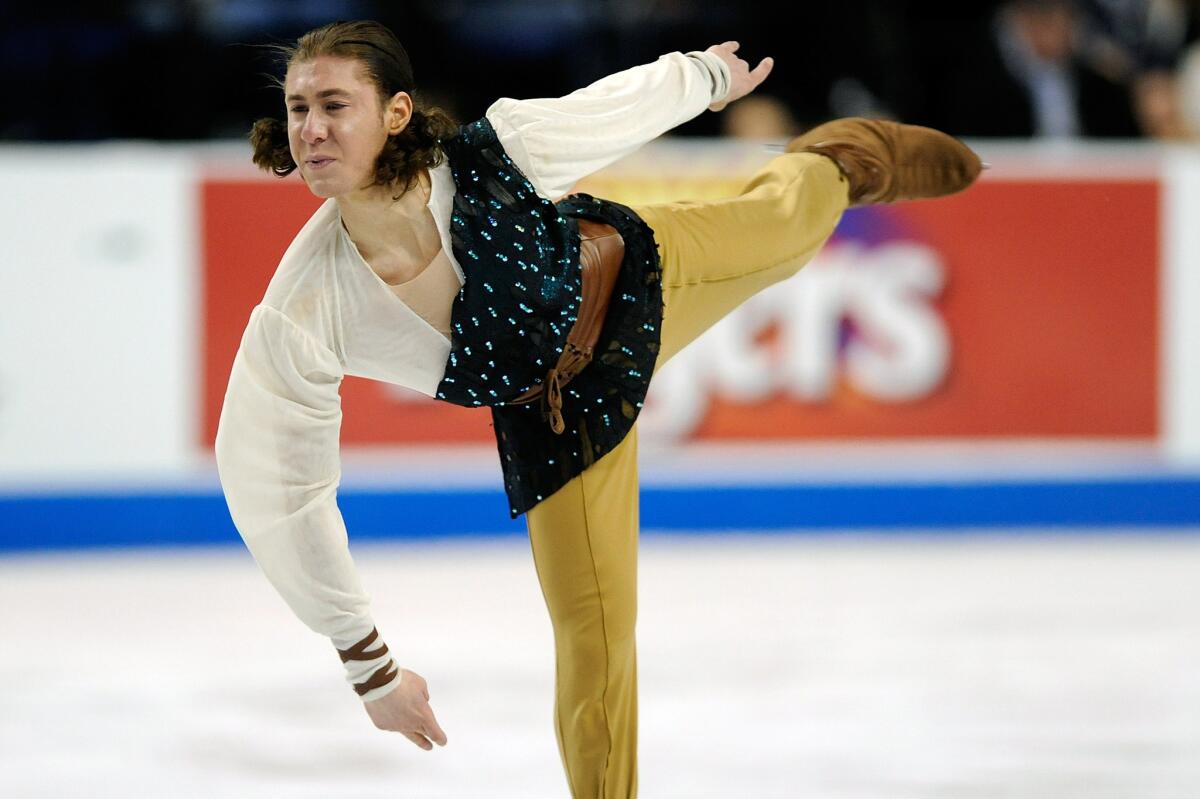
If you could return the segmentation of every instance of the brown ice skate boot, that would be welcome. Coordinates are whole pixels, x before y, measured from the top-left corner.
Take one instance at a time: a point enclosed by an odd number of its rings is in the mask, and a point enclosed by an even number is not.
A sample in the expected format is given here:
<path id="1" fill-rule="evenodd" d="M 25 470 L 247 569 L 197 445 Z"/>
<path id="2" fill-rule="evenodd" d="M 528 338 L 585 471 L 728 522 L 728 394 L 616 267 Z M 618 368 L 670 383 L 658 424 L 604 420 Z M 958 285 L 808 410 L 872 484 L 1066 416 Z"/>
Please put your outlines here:
<path id="1" fill-rule="evenodd" d="M 974 181 L 982 169 L 981 161 L 975 153 L 955 138 L 933 129 L 887 121 L 862 118 L 846 118 L 825 123 L 794 139 L 786 148 L 787 152 L 811 152 L 829 157 L 837 164 L 848 182 L 850 203 L 854 206 L 913 199 L 940 197 L 962 191 Z"/>

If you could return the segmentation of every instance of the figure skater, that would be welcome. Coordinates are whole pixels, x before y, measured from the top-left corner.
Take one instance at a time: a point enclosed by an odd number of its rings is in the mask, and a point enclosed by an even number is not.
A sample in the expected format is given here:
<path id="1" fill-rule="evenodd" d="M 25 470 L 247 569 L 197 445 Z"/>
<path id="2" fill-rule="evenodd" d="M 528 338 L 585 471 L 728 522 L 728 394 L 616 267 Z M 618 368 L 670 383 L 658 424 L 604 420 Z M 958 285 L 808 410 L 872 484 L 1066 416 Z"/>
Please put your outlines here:
<path id="1" fill-rule="evenodd" d="M 441 112 L 416 105 L 410 60 L 392 32 L 376 22 L 337 22 L 304 34 L 287 52 L 283 92 L 286 120 L 258 120 L 251 133 L 255 164 L 280 176 L 297 170 L 312 194 L 326 199 L 289 246 L 260 304 L 252 310 L 230 377 L 216 440 L 217 463 L 233 521 L 266 576 L 303 623 L 330 639 L 375 726 L 400 733 L 425 750 L 446 743 L 421 676 L 398 667 L 378 632 L 354 566 L 336 496 L 339 479 L 340 381 L 348 374 L 395 383 L 445 401 L 491 410 L 510 514 L 525 515 L 536 569 L 552 622 L 556 652 L 555 731 L 573 797 L 635 797 L 637 714 L 635 639 L 638 496 L 636 419 L 654 370 L 747 298 L 796 272 L 823 246 L 847 206 L 940 196 L 965 189 L 980 172 L 980 160 L 955 139 L 930 129 L 862 119 L 831 121 L 795 139 L 735 196 L 718 202 L 680 202 L 632 208 L 569 191 L 576 182 L 707 109 L 717 111 L 753 91 L 772 71 L 770 57 L 751 68 L 732 41 L 619 72 L 559 99 L 497 100 L 480 120 L 458 127 Z"/>

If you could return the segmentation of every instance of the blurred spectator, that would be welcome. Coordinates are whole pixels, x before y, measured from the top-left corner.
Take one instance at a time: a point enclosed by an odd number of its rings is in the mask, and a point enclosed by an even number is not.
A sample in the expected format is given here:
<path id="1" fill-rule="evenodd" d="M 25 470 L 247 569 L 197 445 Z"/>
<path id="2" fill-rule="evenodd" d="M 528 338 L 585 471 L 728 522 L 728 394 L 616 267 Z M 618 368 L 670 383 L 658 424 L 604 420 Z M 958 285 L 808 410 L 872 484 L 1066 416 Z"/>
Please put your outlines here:
<path id="1" fill-rule="evenodd" d="M 1076 0 L 1082 22 L 1082 50 L 1097 68 L 1111 75 L 1130 78 L 1144 72 L 1169 71 L 1175 68 L 1186 34 L 1187 12 L 1183 0 Z"/>
<path id="2" fill-rule="evenodd" d="M 778 98 L 769 94 L 756 93 L 742 99 L 726 108 L 721 117 L 721 135 L 734 138 L 760 140 L 784 140 L 792 138 L 800 133 L 800 127 L 786 104 Z"/>
<path id="3" fill-rule="evenodd" d="M 1162 139 L 1176 139 L 1188 136 L 1188 127 L 1183 115 L 1177 72 L 1187 31 L 1187 8 L 1183 0 L 1079 0 L 1083 21 L 1080 51 L 1096 70 L 1130 87 L 1133 105 L 1140 130 L 1146 135 Z"/>
<path id="4" fill-rule="evenodd" d="M 991 35 L 972 53 L 963 53 L 965 59 L 949 78 L 943 98 L 945 126 L 959 135 L 1069 137 L 1133 137 L 1139 133 L 1128 88 L 1117 76 L 1100 73 L 1081 53 L 1081 17 L 1071 0 L 1011 0 L 1001 6 L 991 27 Z"/>
<path id="5" fill-rule="evenodd" d="M 1133 99 L 1139 125 L 1143 133 L 1154 138 L 1168 140 L 1190 138 L 1192 130 L 1185 117 L 1182 101 L 1180 81 L 1175 70 L 1158 69 L 1135 75 L 1132 84 Z"/>

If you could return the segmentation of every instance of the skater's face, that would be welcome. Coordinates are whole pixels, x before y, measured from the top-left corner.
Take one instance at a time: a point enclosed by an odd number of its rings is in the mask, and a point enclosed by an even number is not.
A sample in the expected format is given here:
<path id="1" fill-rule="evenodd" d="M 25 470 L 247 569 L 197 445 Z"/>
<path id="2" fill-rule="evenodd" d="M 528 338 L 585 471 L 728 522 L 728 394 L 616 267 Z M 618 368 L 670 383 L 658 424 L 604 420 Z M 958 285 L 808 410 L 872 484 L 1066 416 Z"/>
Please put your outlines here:
<path id="1" fill-rule="evenodd" d="M 319 56 L 311 60 L 294 63 L 289 67 L 284 86 L 290 152 L 301 176 L 313 194 L 322 198 L 335 197 L 374 185 L 376 160 L 389 136 L 400 133 L 411 119 L 412 101 L 407 93 L 401 92 L 390 98 L 382 98 L 378 89 L 357 60 L 328 56 Z"/>

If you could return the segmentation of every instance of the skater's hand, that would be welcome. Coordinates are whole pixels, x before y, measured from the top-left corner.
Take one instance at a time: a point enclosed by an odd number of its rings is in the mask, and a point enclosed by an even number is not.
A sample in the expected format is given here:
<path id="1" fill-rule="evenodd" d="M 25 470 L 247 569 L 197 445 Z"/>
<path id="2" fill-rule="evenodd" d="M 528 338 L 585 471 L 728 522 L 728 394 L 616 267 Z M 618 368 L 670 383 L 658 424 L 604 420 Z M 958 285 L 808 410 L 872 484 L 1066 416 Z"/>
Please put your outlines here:
<path id="1" fill-rule="evenodd" d="M 735 40 L 711 46 L 705 51 L 715 54 L 729 66 L 731 74 L 731 86 L 728 94 L 722 101 L 709 105 L 709 110 L 720 111 L 729 104 L 749 94 L 766 79 L 773 67 L 773 58 L 767 56 L 752 71 L 748 63 L 735 55 L 740 45 Z"/>
<path id="2" fill-rule="evenodd" d="M 431 741 L 445 747 L 447 739 L 435 718 L 429 703 L 429 694 L 425 680 L 414 672 L 402 668 L 399 686 L 383 697 L 364 703 L 366 711 L 377 728 L 401 733 L 416 745 L 427 751 L 433 748 Z"/>

